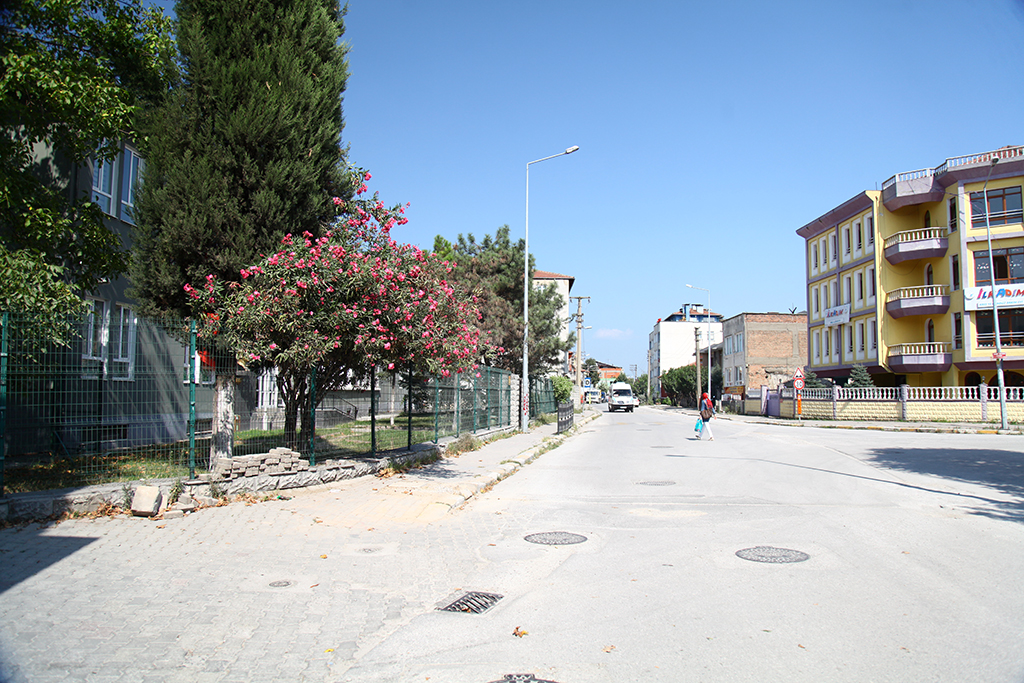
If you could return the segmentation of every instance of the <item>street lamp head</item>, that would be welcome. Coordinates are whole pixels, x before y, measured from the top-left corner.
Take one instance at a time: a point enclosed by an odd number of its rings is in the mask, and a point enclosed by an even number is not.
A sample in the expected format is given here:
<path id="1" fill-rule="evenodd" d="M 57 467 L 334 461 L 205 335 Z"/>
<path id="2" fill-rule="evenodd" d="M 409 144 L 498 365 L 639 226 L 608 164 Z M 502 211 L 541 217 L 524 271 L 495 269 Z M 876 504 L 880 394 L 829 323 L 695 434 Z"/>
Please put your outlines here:
<path id="1" fill-rule="evenodd" d="M 570 154 L 579 150 L 579 146 L 573 146 L 571 147 L 566 149 L 564 153 L 565 154 Z"/>
<path id="2" fill-rule="evenodd" d="M 991 165 L 993 166 L 997 164 L 999 160 L 999 157 L 995 156 L 990 160 Z"/>

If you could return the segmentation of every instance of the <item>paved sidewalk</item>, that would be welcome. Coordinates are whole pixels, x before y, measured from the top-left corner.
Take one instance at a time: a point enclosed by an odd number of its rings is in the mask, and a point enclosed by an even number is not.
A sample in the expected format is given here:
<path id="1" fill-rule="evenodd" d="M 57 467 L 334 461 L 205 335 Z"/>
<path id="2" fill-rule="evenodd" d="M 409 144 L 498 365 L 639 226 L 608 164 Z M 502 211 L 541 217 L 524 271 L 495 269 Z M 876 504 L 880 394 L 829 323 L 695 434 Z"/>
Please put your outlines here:
<path id="1" fill-rule="evenodd" d="M 743 422 L 752 422 L 792 427 L 805 427 L 870 430 L 900 432 L 997 434 L 1024 435 L 1024 426 L 1012 423 L 1009 430 L 1001 430 L 998 423 L 950 423 L 928 422 L 877 421 L 811 420 L 796 420 L 756 415 L 744 415 L 718 412 L 715 419 Z M 648 408 L 680 413 L 697 417 L 697 410 L 673 406 L 655 405 Z"/>
<path id="2" fill-rule="evenodd" d="M 445 457 L 431 464 L 386 479 L 378 476 L 361 477 L 303 489 L 293 489 L 280 492 L 283 496 L 292 497 L 288 507 L 297 511 L 316 512 L 324 523 L 351 529 L 366 527 L 381 529 L 394 525 L 414 522 L 427 523 L 437 520 L 475 495 L 515 472 L 547 449 L 561 443 L 582 425 L 598 417 L 600 412 L 589 410 L 576 416 L 574 430 L 558 436 L 555 423 L 532 428 L 528 433 L 516 433 L 487 443 L 478 450 Z M 324 493 L 338 493 L 331 506 L 323 506 L 320 495 Z"/>

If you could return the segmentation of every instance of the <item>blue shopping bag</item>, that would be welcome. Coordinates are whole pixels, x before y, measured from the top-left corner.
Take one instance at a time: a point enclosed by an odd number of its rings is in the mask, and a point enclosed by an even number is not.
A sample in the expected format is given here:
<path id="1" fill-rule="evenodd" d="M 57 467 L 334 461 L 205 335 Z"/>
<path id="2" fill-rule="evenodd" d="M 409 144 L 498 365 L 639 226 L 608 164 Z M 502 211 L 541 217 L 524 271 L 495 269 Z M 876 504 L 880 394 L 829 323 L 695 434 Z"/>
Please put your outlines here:
<path id="1" fill-rule="evenodd" d="M 703 426 L 703 419 L 699 417 L 696 423 L 694 428 L 695 434 L 699 434 L 702 430 Z"/>

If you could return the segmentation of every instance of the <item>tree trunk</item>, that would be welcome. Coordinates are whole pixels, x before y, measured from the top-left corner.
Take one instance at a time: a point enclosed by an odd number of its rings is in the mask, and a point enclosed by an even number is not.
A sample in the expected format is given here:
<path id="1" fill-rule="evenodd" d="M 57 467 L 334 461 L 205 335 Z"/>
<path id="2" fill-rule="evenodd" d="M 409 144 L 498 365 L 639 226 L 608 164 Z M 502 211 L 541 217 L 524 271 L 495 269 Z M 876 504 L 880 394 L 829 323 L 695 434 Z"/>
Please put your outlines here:
<path id="1" fill-rule="evenodd" d="M 210 466 L 211 472 L 219 458 L 231 458 L 233 450 L 234 430 L 234 397 L 235 387 L 233 374 L 218 374 L 216 375 L 214 395 L 212 427 L 212 436 L 210 450 Z"/>

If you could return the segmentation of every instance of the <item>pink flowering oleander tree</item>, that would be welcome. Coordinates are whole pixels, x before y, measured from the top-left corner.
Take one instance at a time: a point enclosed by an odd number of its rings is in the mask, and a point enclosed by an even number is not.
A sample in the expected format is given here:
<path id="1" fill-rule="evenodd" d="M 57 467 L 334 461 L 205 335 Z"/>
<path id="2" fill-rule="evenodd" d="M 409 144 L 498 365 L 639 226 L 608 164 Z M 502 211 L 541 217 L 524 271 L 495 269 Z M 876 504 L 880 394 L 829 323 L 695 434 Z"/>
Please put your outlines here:
<path id="1" fill-rule="evenodd" d="M 396 242 L 390 235 L 392 227 L 406 223 L 403 206 L 386 207 L 376 194 L 365 199 L 365 182 L 351 202 L 336 201 L 340 218 L 317 239 L 309 233 L 283 238 L 279 251 L 240 271 L 240 280 L 224 282 L 210 274 L 202 283 L 184 286 L 202 323 L 200 337 L 230 346 L 244 365 L 277 367 L 277 384 L 285 405 L 285 433 L 287 442 L 294 448 L 299 425 L 307 433 L 310 401 L 316 406 L 328 391 L 340 386 L 352 375 L 362 376 L 377 369 L 439 373 L 474 371 L 492 352 L 478 325 L 480 317 L 475 298 L 449 281 L 454 265 L 413 246 Z M 310 371 L 316 368 L 316 392 L 310 392 Z"/>

